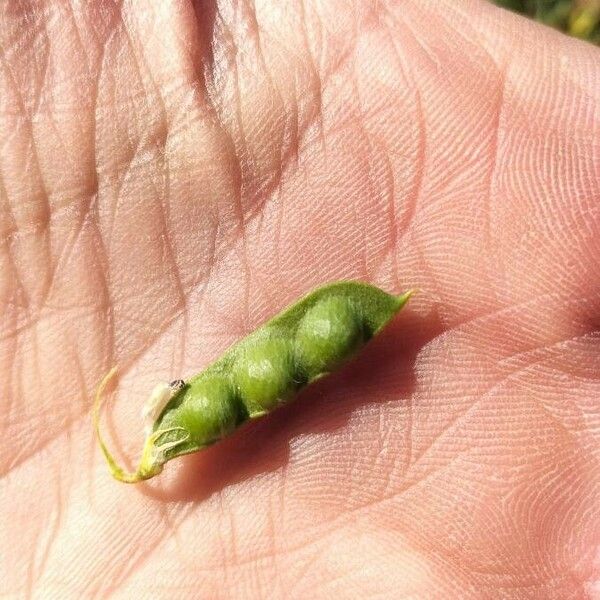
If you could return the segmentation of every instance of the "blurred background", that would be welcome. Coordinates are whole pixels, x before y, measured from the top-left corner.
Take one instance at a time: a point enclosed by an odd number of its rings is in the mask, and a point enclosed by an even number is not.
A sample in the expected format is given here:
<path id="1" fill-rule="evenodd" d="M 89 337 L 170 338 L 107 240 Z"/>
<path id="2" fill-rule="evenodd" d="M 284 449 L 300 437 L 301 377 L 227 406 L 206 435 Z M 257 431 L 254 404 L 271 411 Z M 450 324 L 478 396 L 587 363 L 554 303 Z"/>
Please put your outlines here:
<path id="1" fill-rule="evenodd" d="M 497 5 L 528 16 L 578 38 L 585 39 L 600 46 L 600 0 L 493 0 Z"/>

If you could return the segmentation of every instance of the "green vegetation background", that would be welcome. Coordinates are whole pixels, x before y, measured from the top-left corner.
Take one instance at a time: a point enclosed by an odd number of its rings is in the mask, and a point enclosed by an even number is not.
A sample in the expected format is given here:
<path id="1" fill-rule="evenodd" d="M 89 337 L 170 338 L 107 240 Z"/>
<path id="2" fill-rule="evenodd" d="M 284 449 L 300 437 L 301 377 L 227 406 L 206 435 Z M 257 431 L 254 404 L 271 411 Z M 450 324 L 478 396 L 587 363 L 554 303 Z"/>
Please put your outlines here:
<path id="1" fill-rule="evenodd" d="M 561 30 L 569 34 L 591 42 L 600 45 L 600 0 L 493 0 L 496 4 L 514 11 L 531 17 L 541 22 Z"/>

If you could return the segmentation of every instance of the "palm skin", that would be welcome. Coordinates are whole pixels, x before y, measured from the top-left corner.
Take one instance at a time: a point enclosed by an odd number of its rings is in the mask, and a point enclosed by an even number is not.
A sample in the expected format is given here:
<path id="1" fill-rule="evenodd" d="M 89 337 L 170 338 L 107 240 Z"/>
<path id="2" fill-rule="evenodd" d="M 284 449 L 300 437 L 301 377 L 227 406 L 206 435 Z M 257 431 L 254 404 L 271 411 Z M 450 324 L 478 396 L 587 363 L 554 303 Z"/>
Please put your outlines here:
<path id="1" fill-rule="evenodd" d="M 0 591 L 13 597 L 300 598 L 587 598 L 600 593 L 599 289 L 600 189 L 599 51 L 477 1 L 316 2 L 190 2 L 68 3 L 8 2 L 0 26 L 0 136 L 2 384 Z M 105 426 L 120 456 L 137 457 L 141 443 L 140 407 L 156 382 L 193 375 L 229 345 L 319 283 L 344 278 L 363 279 L 396 293 L 414 286 L 420 291 L 390 328 L 350 365 L 276 413 L 204 452 L 169 463 L 160 478 L 131 487 L 111 480 L 92 433 L 90 413 L 95 385 L 114 363 L 121 371 Z"/>

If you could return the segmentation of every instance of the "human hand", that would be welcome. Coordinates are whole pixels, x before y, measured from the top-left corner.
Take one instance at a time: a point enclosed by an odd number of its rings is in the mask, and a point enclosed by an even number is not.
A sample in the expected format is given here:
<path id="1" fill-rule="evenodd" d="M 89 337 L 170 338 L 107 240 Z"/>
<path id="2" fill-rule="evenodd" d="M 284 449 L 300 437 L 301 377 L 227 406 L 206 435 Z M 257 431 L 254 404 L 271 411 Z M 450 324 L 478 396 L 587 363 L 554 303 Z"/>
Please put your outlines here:
<path id="1" fill-rule="evenodd" d="M 476 1 L 314 2 L 181 2 L 126 3 L 11 2 L 0 22 L 0 197 L 2 201 L 2 503 L 0 588 L 6 595 L 48 597 L 255 598 L 581 598 L 598 592 L 600 528 L 598 295 L 600 50 Z M 129 487 L 111 480 L 92 433 L 90 410 L 95 386 L 110 366 L 119 364 L 121 376 L 106 425 L 122 455 L 137 459 L 142 435 L 139 410 L 156 381 L 191 376 L 249 331 L 318 284 L 342 278 L 362 279 L 398 293 L 412 286 L 421 290 L 391 327 L 347 369 L 318 384 L 300 399 L 203 453 L 169 463 L 159 479 Z"/>

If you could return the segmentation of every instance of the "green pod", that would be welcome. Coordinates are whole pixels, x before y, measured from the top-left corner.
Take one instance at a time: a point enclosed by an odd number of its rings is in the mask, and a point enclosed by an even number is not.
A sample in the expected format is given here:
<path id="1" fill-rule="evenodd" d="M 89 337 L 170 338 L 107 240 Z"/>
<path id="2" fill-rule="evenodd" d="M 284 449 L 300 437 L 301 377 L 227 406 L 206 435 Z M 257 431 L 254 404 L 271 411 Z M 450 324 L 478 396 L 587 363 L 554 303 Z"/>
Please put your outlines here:
<path id="1" fill-rule="evenodd" d="M 359 306 L 350 299 L 340 295 L 337 295 L 321 299 L 305 313 L 299 323 L 295 337 L 296 362 L 306 375 L 308 381 L 312 381 L 334 370 L 346 360 L 363 344 L 365 336 L 365 329 L 362 312 Z"/>
<path id="2" fill-rule="evenodd" d="M 225 437 L 247 420 L 261 417 L 293 398 L 298 390 L 339 367 L 384 327 L 407 302 L 413 291 L 397 296 L 391 295 L 371 285 L 352 281 L 332 283 L 315 290 L 232 346 L 217 360 L 200 373 L 183 382 L 158 385 L 144 412 L 151 417 L 140 463 L 135 472 L 127 472 L 119 467 L 104 443 L 99 430 L 99 409 L 104 388 L 116 371 L 112 369 L 99 386 L 96 396 L 94 419 L 99 441 L 113 476 L 122 481 L 135 482 L 152 477 L 162 471 L 164 463 L 178 456 L 198 451 Z"/>
<path id="3" fill-rule="evenodd" d="M 298 387 L 299 383 L 296 378 L 296 372 L 293 341 L 284 337 L 285 331 L 279 331 L 275 328 L 267 328 L 263 335 L 240 347 L 233 362 L 232 375 L 232 381 L 240 402 L 247 412 L 250 418 L 255 418 L 269 412 L 290 398 Z"/>
<path id="4" fill-rule="evenodd" d="M 234 400 L 235 394 L 229 378 L 217 375 L 200 378 L 192 383 L 175 398 L 171 405 L 170 410 L 166 412 L 161 420 L 161 427 L 165 429 L 179 427 L 183 428 L 189 436 L 186 443 L 191 447 L 203 447 L 211 444 L 232 432 L 247 417 Z"/>

